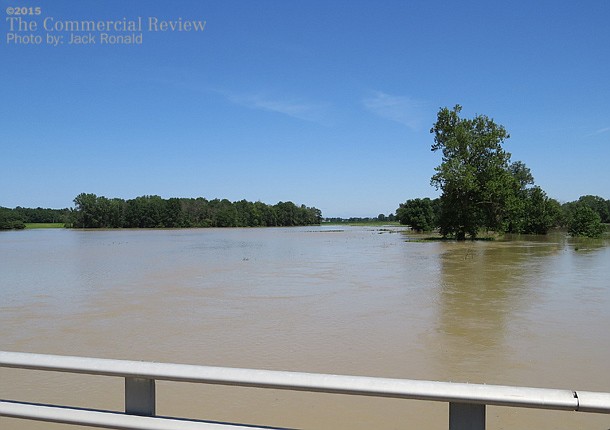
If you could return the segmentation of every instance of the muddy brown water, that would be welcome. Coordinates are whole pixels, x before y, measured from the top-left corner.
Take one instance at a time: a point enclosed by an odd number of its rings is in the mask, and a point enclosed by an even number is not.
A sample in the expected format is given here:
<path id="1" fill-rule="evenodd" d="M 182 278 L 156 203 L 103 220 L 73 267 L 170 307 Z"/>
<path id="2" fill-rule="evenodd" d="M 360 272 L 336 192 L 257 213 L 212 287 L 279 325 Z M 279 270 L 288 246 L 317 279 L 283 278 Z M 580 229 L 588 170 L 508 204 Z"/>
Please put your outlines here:
<path id="1" fill-rule="evenodd" d="M 0 233 L 0 350 L 266 369 L 572 389 L 610 392 L 610 247 L 608 241 L 578 242 L 560 235 L 530 236 L 491 242 L 416 242 L 413 235 L 391 228 L 321 226 L 300 228 L 84 231 L 76 230 L 32 230 Z M 448 404 L 408 400 L 382 399 L 182 383 L 157 382 L 157 413 L 162 415 L 310 429 L 447 429 Z M 120 411 L 123 403 L 123 381 L 118 378 L 6 369 L 0 369 L 0 398 Z M 610 429 L 610 415 L 488 407 L 487 420 L 489 429 Z M 79 427 L 0 418 L 0 429 L 74 429 Z"/>

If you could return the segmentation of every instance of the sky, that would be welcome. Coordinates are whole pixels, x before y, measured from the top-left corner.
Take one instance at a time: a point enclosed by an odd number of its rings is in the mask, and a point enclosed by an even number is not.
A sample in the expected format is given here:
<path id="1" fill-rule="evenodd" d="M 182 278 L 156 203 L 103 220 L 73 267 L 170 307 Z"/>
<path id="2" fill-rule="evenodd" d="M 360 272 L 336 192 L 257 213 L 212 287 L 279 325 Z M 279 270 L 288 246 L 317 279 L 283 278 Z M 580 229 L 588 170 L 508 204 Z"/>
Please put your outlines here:
<path id="1" fill-rule="evenodd" d="M 364 217 L 393 213 L 401 202 L 418 197 L 437 197 L 440 192 L 429 184 L 442 155 L 430 151 L 433 139 L 430 129 L 440 108 L 461 104 L 464 118 L 484 114 L 503 125 L 511 135 L 503 147 L 530 168 L 537 183 L 549 196 L 566 203 L 588 193 L 610 199 L 610 4 L 607 0 L 574 2 L 538 1 L 488 2 L 371 1 L 199 0 L 154 1 L 126 0 L 0 0 L 0 207 L 72 207 L 74 197 L 83 192 L 128 199 L 144 195 L 259 201 L 271 204 L 286 200 L 319 208 L 326 217 Z M 69 22 L 124 22 L 142 19 L 141 44 L 102 44 L 103 34 L 127 36 L 134 32 L 116 30 L 70 31 Z M 149 27 L 149 23 L 197 21 L 206 22 L 203 31 L 182 31 Z M 39 7 L 39 14 L 14 15 L 20 6 Z M 74 36 L 92 36 L 93 44 L 69 44 Z M 60 35 L 63 43 L 53 46 L 52 39 Z"/>

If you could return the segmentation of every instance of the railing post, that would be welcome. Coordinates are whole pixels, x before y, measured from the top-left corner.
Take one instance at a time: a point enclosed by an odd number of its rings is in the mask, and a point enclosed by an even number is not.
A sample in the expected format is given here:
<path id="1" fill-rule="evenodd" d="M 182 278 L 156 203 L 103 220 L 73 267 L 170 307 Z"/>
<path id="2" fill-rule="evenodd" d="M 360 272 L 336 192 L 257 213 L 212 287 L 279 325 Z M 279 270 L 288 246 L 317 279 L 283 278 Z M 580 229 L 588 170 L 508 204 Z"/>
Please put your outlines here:
<path id="1" fill-rule="evenodd" d="M 153 379 L 132 377 L 125 377 L 125 413 L 134 415 L 149 416 L 154 416 L 156 412 L 155 407 L 156 400 L 155 391 L 155 380 Z"/>
<path id="2" fill-rule="evenodd" d="M 485 430 L 486 420 L 486 406 L 483 404 L 474 404 L 450 402 L 449 407 L 449 430 Z"/>

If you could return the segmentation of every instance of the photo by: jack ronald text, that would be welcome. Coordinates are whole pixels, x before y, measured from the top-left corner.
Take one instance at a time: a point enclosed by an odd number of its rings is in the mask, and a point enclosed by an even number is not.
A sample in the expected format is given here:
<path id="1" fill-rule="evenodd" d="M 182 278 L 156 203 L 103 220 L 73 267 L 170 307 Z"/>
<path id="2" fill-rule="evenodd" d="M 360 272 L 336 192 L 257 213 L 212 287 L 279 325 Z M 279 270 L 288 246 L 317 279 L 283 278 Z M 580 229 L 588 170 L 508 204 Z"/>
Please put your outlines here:
<path id="1" fill-rule="evenodd" d="M 53 16 L 34 16 L 14 13 L 20 8 L 6 8 L 5 27 L 6 31 L 4 40 L 7 45 L 48 45 L 54 47 L 65 45 L 143 45 L 145 33 L 204 33 L 206 26 L 206 21 L 202 19 L 187 19 L 182 17 L 172 18 L 163 18 L 155 16 L 139 16 L 132 18 L 123 17 L 119 19 L 64 19 Z"/>

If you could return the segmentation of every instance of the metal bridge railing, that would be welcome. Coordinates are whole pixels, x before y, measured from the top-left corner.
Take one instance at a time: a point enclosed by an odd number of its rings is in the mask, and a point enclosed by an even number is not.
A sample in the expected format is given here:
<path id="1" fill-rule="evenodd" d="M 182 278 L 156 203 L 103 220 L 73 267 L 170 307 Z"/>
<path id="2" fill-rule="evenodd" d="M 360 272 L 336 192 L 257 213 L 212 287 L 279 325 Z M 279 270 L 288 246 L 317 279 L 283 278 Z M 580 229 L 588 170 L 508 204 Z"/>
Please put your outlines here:
<path id="1" fill-rule="evenodd" d="M 116 429 L 167 430 L 218 430 L 272 428 L 264 426 L 240 425 L 161 417 L 155 415 L 155 380 L 161 380 L 325 393 L 449 402 L 449 430 L 485 430 L 485 405 L 588 412 L 610 414 L 610 393 L 552 389 L 398 379 L 231 368 L 78 357 L 9 352 L 0 352 L 0 367 L 40 370 L 111 376 L 125 378 L 125 413 L 29 403 L 6 400 L 0 400 L 0 416 Z"/>

